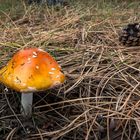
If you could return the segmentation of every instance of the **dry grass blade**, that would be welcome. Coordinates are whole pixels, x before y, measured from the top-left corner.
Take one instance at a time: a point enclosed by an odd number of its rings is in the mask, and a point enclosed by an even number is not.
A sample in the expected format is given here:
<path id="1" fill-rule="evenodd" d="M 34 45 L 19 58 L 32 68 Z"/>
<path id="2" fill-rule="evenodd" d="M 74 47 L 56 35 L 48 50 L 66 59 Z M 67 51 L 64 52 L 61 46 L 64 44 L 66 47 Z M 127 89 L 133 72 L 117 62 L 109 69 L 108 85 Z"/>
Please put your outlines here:
<path id="1" fill-rule="evenodd" d="M 12 130 L 11 131 L 6 138 L 6 140 L 12 140 L 13 139 L 13 135 L 14 135 L 17 129 L 18 128 L 15 128 Z"/>

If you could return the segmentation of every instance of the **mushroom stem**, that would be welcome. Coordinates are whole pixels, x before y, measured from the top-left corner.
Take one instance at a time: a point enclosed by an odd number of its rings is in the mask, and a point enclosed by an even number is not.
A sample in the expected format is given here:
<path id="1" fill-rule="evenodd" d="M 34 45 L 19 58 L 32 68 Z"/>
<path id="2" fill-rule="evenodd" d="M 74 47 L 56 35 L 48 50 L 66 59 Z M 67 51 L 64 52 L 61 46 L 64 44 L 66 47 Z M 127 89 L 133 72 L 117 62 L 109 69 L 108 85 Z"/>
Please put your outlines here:
<path id="1" fill-rule="evenodd" d="M 30 117 L 32 113 L 32 105 L 33 97 L 33 93 L 22 93 L 21 98 L 21 114 L 25 116 L 29 116 Z"/>

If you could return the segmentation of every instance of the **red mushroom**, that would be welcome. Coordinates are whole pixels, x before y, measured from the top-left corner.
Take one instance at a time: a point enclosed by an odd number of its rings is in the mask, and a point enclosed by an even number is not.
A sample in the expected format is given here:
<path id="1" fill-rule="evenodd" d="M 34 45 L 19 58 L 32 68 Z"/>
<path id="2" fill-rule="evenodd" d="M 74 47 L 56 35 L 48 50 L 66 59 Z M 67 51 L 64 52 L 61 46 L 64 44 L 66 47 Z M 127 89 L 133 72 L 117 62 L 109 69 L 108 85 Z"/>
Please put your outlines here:
<path id="1" fill-rule="evenodd" d="M 64 82 L 65 78 L 64 74 L 61 72 L 61 68 L 51 55 L 44 51 L 44 50 L 36 48 L 26 48 L 28 49 L 21 50 L 15 54 L 11 60 L 9 61 L 7 65 L 0 70 L 0 82 L 1 82 L 7 86 L 17 91 L 22 92 L 21 101 L 22 106 L 21 113 L 24 115 L 31 115 L 32 113 L 32 104 L 33 92 L 42 91 L 55 86 Z"/>

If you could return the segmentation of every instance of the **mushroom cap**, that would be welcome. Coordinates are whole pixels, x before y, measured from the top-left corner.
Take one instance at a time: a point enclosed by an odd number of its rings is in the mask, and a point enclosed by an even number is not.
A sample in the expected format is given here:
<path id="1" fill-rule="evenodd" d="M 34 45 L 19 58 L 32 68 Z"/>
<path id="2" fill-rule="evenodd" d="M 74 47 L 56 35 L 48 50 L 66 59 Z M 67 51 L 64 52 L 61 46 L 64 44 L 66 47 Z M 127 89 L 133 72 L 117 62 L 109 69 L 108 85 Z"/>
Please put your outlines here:
<path id="1" fill-rule="evenodd" d="M 7 65 L 0 70 L 0 82 L 1 82 L 7 86 L 17 91 L 24 92 L 30 92 L 46 90 L 47 89 L 55 86 L 64 82 L 65 78 L 64 74 L 62 72 L 60 67 L 53 57 L 42 49 L 34 48 L 28 48 L 18 51 L 8 63 Z"/>

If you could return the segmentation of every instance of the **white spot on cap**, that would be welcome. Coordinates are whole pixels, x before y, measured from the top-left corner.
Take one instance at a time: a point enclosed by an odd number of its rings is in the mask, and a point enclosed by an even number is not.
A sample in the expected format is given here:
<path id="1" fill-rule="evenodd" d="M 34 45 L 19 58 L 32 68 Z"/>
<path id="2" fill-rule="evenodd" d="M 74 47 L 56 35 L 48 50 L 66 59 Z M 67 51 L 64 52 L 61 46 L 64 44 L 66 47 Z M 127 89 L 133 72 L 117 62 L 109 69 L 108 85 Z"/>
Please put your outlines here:
<path id="1" fill-rule="evenodd" d="M 35 58 L 38 56 L 34 55 L 31 57 Z"/>
<path id="2" fill-rule="evenodd" d="M 51 70 L 57 70 L 55 68 L 51 68 Z"/>
<path id="3" fill-rule="evenodd" d="M 19 84 L 20 83 L 22 82 L 17 78 L 13 80 L 15 81 L 14 82 Z"/>
<path id="4" fill-rule="evenodd" d="M 29 57 L 27 60 L 29 61 L 26 63 L 31 63 L 31 58 Z"/>
<path id="5" fill-rule="evenodd" d="M 39 69 L 39 66 L 37 64 L 36 69 Z"/>
<path id="6" fill-rule="evenodd" d="M 33 56 L 31 57 L 36 58 L 37 57 L 37 53 L 35 52 L 33 52 Z"/>
<path id="7" fill-rule="evenodd" d="M 49 72 L 49 74 L 54 74 L 54 72 Z"/>
<path id="8" fill-rule="evenodd" d="M 36 52 L 32 52 L 34 53 L 32 54 L 37 56 L 37 53 Z"/>
<path id="9" fill-rule="evenodd" d="M 32 59 L 30 57 L 26 60 L 30 61 Z"/>
<path id="10" fill-rule="evenodd" d="M 58 67 L 61 68 L 60 64 Z"/>
<path id="11" fill-rule="evenodd" d="M 57 75 L 56 78 L 59 78 L 60 76 L 61 75 Z"/>

